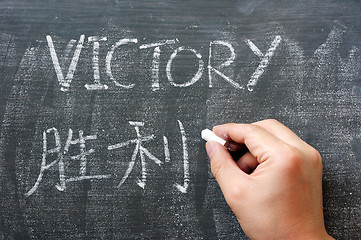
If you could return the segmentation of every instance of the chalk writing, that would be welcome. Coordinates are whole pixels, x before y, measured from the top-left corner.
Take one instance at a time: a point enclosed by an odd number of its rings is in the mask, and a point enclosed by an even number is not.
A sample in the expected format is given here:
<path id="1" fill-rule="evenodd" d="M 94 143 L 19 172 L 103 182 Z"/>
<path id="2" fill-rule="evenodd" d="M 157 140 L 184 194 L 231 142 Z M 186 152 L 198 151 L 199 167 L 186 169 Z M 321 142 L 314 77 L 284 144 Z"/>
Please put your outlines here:
<path id="1" fill-rule="evenodd" d="M 164 148 L 165 162 L 170 162 L 170 156 L 169 147 L 168 140 L 166 136 L 163 136 Z"/>
<path id="2" fill-rule="evenodd" d="M 182 123 L 178 120 L 178 122 L 182 138 L 183 153 L 183 157 L 184 161 L 183 160 L 184 174 L 184 180 L 183 185 L 175 184 L 175 185 L 178 189 L 180 191 L 183 193 L 186 193 L 188 188 L 190 179 L 189 178 L 189 160 L 187 146 L 186 141 L 186 137 L 184 127 Z"/>
<path id="3" fill-rule="evenodd" d="M 131 172 L 132 172 L 138 153 L 139 153 L 141 161 L 141 166 L 142 170 L 141 179 L 138 179 L 137 183 L 140 187 L 144 189 L 146 182 L 146 174 L 147 176 L 146 168 L 146 164 L 144 154 L 147 156 L 157 164 L 159 165 L 163 163 L 162 162 L 145 148 L 142 145 L 142 143 L 150 140 L 154 138 L 154 135 L 150 135 L 145 137 L 142 137 L 140 133 L 139 128 L 144 126 L 144 122 L 138 122 L 130 121 L 129 124 L 133 126 L 134 126 L 137 136 L 137 138 L 113 145 L 108 146 L 108 150 L 112 150 L 129 145 L 129 144 L 134 143 L 136 144 L 135 148 L 132 155 L 131 160 L 125 174 L 120 182 L 117 187 L 119 188 L 126 180 Z"/>
<path id="4" fill-rule="evenodd" d="M 64 77 L 62 70 L 60 66 L 58 58 L 55 49 L 51 36 L 48 35 L 46 38 L 48 45 L 53 64 L 55 69 L 58 81 L 62 91 L 67 91 L 70 86 L 71 83 L 74 75 L 81 51 L 83 46 L 85 35 L 81 35 L 76 48 L 71 62 L 69 66 L 67 74 L 65 78 Z M 70 40 L 68 46 L 72 46 L 71 43 L 75 40 Z"/>
<path id="5" fill-rule="evenodd" d="M 115 50 L 122 45 L 128 44 L 131 43 L 136 43 L 139 41 L 136 39 L 121 39 L 113 45 L 111 49 L 108 53 L 106 57 L 106 70 L 108 77 L 109 75 L 110 80 L 112 80 L 115 85 L 115 86 L 128 89 L 132 88 L 136 85 L 132 84 L 127 85 L 121 84 L 117 81 L 115 79 L 112 73 L 111 67 L 111 63 L 113 56 Z"/>
<path id="6" fill-rule="evenodd" d="M 55 186 L 57 190 L 62 191 L 66 190 L 66 184 L 72 182 L 76 182 L 84 180 L 98 180 L 112 178 L 111 174 L 103 174 L 87 175 L 87 170 L 88 156 L 95 153 L 96 149 L 86 147 L 87 141 L 93 141 L 97 140 L 97 135 L 90 135 L 84 136 L 83 130 L 78 130 L 78 138 L 73 138 L 74 133 L 72 129 L 68 129 L 67 139 L 62 149 L 60 133 L 55 127 L 47 129 L 43 132 L 42 157 L 40 172 L 35 183 L 30 190 L 25 193 L 25 196 L 28 197 L 35 193 L 39 187 L 44 177 L 45 172 L 57 164 L 58 168 L 59 181 Z M 124 175 L 117 186 L 119 189 L 128 178 L 134 167 L 138 155 L 139 155 L 141 167 L 141 177 L 137 179 L 136 184 L 143 189 L 145 188 L 147 179 L 147 171 L 146 156 L 160 166 L 163 162 L 157 157 L 152 154 L 148 149 L 144 147 L 144 143 L 156 139 L 155 134 L 143 136 L 139 128 L 144 127 L 144 122 L 132 121 L 128 123 L 135 128 L 136 138 L 107 146 L 107 150 L 111 151 L 134 144 L 136 144 Z M 180 193 L 186 193 L 190 183 L 189 166 L 189 156 L 187 146 L 187 142 L 185 130 L 182 122 L 178 120 L 179 129 L 181 134 L 183 154 L 183 184 L 173 184 Z M 78 176 L 66 176 L 66 161 L 79 161 L 79 171 Z M 170 162 L 170 156 L 169 145 L 167 137 L 163 135 L 164 153 L 165 162 Z M 73 148 L 78 145 L 79 154 L 75 155 L 71 155 L 70 148 Z M 52 135 L 54 144 L 53 148 L 49 148 L 49 135 Z M 47 159 L 53 156 L 54 154 L 56 159 L 47 164 Z"/>
<path id="7" fill-rule="evenodd" d="M 42 180 L 44 173 L 45 170 L 47 170 L 58 162 L 61 155 L 60 148 L 61 150 L 60 136 L 58 130 L 55 128 L 51 128 L 43 132 L 43 146 L 42 161 L 41 165 L 40 174 L 39 174 L 36 182 L 32 188 L 24 195 L 28 197 L 33 194 L 37 189 L 39 185 Z M 49 133 L 53 132 L 55 140 L 55 148 L 49 149 L 48 150 L 47 139 L 47 134 L 51 134 Z M 58 155 L 57 159 L 51 162 L 50 164 L 46 164 L 46 159 L 49 154 L 53 154 L 55 153 Z"/>
<path id="8" fill-rule="evenodd" d="M 171 54 L 171 55 L 167 64 L 166 70 L 168 81 L 169 81 L 171 85 L 178 87 L 187 87 L 192 85 L 200 79 L 202 75 L 203 71 L 203 64 L 202 56 L 195 50 L 194 49 L 182 46 L 178 48 Z M 171 74 L 171 69 L 172 63 L 175 58 L 180 51 L 189 51 L 195 54 L 199 61 L 198 71 L 197 72 L 190 81 L 185 83 L 179 84 L 175 83 Z"/>
<path id="9" fill-rule="evenodd" d="M 265 54 L 262 53 L 254 43 L 249 40 L 245 40 L 247 44 L 251 49 L 260 59 L 261 60 L 259 65 L 255 71 L 252 75 L 247 85 L 247 87 L 249 91 L 253 91 L 255 86 L 257 83 L 261 75 L 264 73 L 265 69 L 269 64 L 270 60 L 274 54 L 274 53 L 276 49 L 280 43 L 282 38 L 280 36 L 276 36 L 272 42 L 270 46 L 270 47 Z"/>
<path id="10" fill-rule="evenodd" d="M 196 49 L 186 46 L 181 46 L 176 48 L 169 57 L 165 70 L 168 82 L 172 87 L 190 87 L 199 81 L 203 75 L 204 63 L 202 56 Z M 154 92 L 160 90 L 161 86 L 159 78 L 161 47 L 174 45 L 179 43 L 179 39 L 171 39 L 163 40 L 153 43 L 145 43 L 141 44 L 137 48 L 138 39 L 134 38 L 123 38 L 113 44 L 107 54 L 105 60 L 106 73 L 108 78 L 113 84 L 113 86 L 125 89 L 130 89 L 136 87 L 135 83 L 126 84 L 122 83 L 124 79 L 116 79 L 112 71 L 112 65 L 113 57 L 116 51 L 126 51 L 130 48 L 142 50 L 152 48 L 154 48 L 152 57 L 151 78 L 151 88 Z M 229 67 L 233 64 L 236 58 L 236 53 L 232 44 L 225 41 L 218 40 L 209 42 L 208 59 L 208 74 L 209 88 L 213 87 L 214 77 L 212 74 L 216 74 L 236 89 L 245 89 L 244 85 L 236 81 L 222 72 L 222 69 Z M 75 50 L 65 78 L 64 78 L 55 49 L 52 38 L 50 35 L 46 36 L 51 57 L 61 91 L 67 91 L 70 87 L 83 45 L 85 36 L 81 35 Z M 265 54 L 250 40 L 246 38 L 245 42 L 257 57 L 260 58 L 260 63 L 250 78 L 247 84 L 248 91 L 253 91 L 257 83 L 269 65 L 270 61 L 282 39 L 278 34 L 271 43 L 269 48 Z M 198 61 L 198 69 L 194 76 L 190 79 L 185 79 L 183 83 L 176 83 L 173 78 L 172 73 L 172 65 L 174 60 L 181 51 L 187 51 L 193 53 Z M 99 54 L 100 42 L 108 41 L 108 37 L 89 36 L 88 43 L 93 43 L 93 55 L 92 59 L 93 77 L 94 80 L 92 84 L 85 84 L 86 90 L 105 90 L 109 89 L 108 84 L 104 84 L 100 82 Z M 226 47 L 229 52 L 229 57 L 222 63 L 216 66 L 213 65 L 217 57 L 214 53 L 214 47 Z M 65 55 L 68 56 L 76 41 L 71 39 L 65 51 Z"/>
<path id="11" fill-rule="evenodd" d="M 87 156 L 94 153 L 94 149 L 86 150 L 86 141 L 91 140 L 96 140 L 98 136 L 94 135 L 84 136 L 82 129 L 79 132 L 79 138 L 72 140 L 73 136 L 73 131 L 69 128 L 68 137 L 62 153 L 61 148 L 60 134 L 57 129 L 53 127 L 43 132 L 43 148 L 41 168 L 36 182 L 33 186 L 25 195 L 27 197 L 33 194 L 38 188 L 43 178 L 45 171 L 56 164 L 58 164 L 59 182 L 55 187 L 60 191 L 64 191 L 66 188 L 66 183 L 79 181 L 89 179 L 99 179 L 110 178 L 112 175 L 86 175 Z M 79 176 L 72 177 L 66 178 L 64 158 L 69 157 L 71 161 L 72 160 L 80 160 L 80 165 Z M 79 144 L 79 148 L 80 154 L 73 156 L 69 156 L 69 149 L 71 145 L 76 145 Z M 55 147 L 51 149 L 48 149 L 48 134 L 50 134 L 53 133 L 55 141 Z M 56 154 L 57 156 L 55 160 L 48 164 L 46 164 L 47 157 L 52 154 Z"/>
<path id="12" fill-rule="evenodd" d="M 139 47 L 139 49 L 145 49 L 154 47 L 153 57 L 152 64 L 152 71 L 151 75 L 152 83 L 152 90 L 155 91 L 160 89 L 159 78 L 159 73 L 160 57 L 161 51 L 160 46 L 166 45 L 169 44 L 174 44 L 180 41 L 177 39 L 173 39 L 175 40 L 164 40 L 160 42 L 147 44 L 144 44 Z"/>
<path id="13" fill-rule="evenodd" d="M 234 62 L 236 56 L 235 51 L 232 45 L 229 43 L 222 41 L 211 41 L 209 47 L 209 54 L 208 67 L 209 87 L 212 87 L 212 71 L 216 73 L 231 84 L 234 87 L 239 89 L 243 89 L 244 87 L 219 71 L 221 68 L 229 66 Z M 226 46 L 230 51 L 231 55 L 230 56 L 225 62 L 220 65 L 216 67 L 211 66 L 212 52 L 212 45 L 216 45 L 215 44 Z"/>
<path id="14" fill-rule="evenodd" d="M 91 36 L 89 37 L 88 38 L 88 42 L 93 42 L 93 56 L 92 60 L 93 68 L 94 75 L 93 73 L 94 80 L 94 84 L 85 84 L 85 88 L 89 90 L 93 90 L 108 89 L 108 86 L 100 83 L 100 79 L 99 62 L 99 56 L 98 58 L 99 52 L 99 41 L 107 41 L 107 39 L 106 37 L 100 38 L 97 36 Z"/>

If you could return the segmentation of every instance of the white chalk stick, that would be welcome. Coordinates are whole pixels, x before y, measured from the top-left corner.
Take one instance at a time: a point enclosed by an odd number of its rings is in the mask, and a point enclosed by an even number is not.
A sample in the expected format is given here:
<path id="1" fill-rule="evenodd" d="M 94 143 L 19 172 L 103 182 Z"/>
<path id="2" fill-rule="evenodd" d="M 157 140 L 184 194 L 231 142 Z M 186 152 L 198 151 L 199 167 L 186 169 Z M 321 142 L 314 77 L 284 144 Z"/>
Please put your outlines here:
<path id="1" fill-rule="evenodd" d="M 201 137 L 208 142 L 210 141 L 214 141 L 219 143 L 223 145 L 224 146 L 226 142 L 227 141 L 219 137 L 212 131 L 208 129 L 203 129 L 201 133 Z"/>

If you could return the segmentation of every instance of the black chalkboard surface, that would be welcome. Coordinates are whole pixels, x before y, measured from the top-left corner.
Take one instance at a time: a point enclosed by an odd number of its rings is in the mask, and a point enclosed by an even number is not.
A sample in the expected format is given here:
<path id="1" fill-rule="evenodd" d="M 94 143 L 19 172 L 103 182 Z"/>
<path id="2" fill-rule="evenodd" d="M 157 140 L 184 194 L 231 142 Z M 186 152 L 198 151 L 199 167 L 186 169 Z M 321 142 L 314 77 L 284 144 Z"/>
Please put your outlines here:
<path id="1" fill-rule="evenodd" d="M 337 239 L 361 239 L 361 5 L 359 1 L 289 1 L 237 0 L 218 1 L 126 0 L 59 1 L 55 0 L 9 1 L 0 2 L 0 239 L 247 239 L 227 205 L 211 173 L 200 130 L 225 122 L 252 122 L 267 118 L 277 118 L 321 152 L 324 163 L 323 187 L 325 221 L 328 232 Z"/>

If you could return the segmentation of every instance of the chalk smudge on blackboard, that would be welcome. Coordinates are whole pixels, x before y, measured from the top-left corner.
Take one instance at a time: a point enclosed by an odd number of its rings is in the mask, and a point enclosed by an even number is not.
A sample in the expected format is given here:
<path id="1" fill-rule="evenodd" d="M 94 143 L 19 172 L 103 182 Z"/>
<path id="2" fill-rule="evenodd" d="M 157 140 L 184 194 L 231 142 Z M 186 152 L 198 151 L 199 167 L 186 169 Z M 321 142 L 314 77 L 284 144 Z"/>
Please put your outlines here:
<path id="1" fill-rule="evenodd" d="M 241 13 L 247 16 L 248 16 L 253 13 L 256 7 L 261 4 L 264 0 L 238 0 L 236 4 L 237 10 Z"/>
<path id="2" fill-rule="evenodd" d="M 15 36 L 8 34 L 0 33 L 0 65 L 1 73 L 0 80 L 1 78 L 0 85 L 0 124 L 2 122 L 4 116 L 4 112 L 6 105 L 6 100 L 10 90 L 11 83 L 14 77 L 16 72 L 17 66 L 19 64 L 18 55 L 16 51 Z M 0 126 L 1 131 L 1 125 Z"/>
<path id="3" fill-rule="evenodd" d="M 15 42 L 15 36 L 9 34 L 1 33 L 0 34 L 0 67 L 12 67 L 16 66 L 17 60 L 16 62 Z"/>

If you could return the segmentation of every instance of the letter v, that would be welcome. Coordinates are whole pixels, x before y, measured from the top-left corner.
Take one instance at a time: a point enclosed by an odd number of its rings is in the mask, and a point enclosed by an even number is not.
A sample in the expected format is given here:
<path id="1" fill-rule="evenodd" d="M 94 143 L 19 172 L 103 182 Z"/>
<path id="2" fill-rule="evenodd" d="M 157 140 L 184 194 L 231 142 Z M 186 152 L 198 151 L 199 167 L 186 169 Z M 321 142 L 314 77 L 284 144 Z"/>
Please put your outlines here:
<path id="1" fill-rule="evenodd" d="M 61 86 L 60 90 L 62 91 L 66 91 L 69 89 L 79 58 L 84 42 L 85 36 L 81 35 L 77 45 L 72 59 L 67 72 L 66 78 L 64 80 L 64 76 L 62 72 L 56 52 L 54 46 L 51 36 L 47 35 L 46 38 L 48 45 L 50 53 L 54 67 L 57 77 L 59 85 Z"/>

